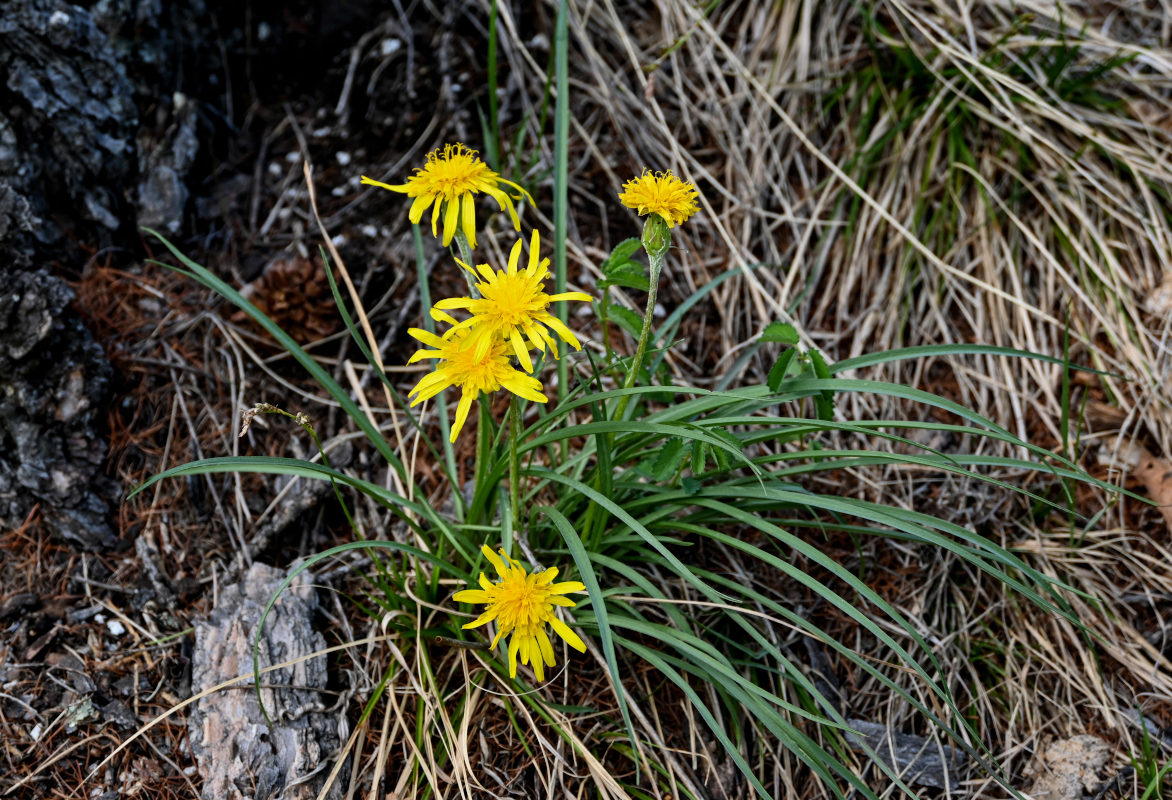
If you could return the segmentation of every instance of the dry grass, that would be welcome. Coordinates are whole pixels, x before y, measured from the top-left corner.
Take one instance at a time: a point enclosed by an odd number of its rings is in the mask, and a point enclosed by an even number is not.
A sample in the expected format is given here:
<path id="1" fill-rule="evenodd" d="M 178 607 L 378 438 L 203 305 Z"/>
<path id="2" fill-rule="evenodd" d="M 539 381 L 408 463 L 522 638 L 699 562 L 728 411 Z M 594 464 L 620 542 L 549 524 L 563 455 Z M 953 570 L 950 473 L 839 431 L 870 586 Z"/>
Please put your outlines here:
<path id="1" fill-rule="evenodd" d="M 954 4 L 896 1 L 865 4 L 877 23 L 869 26 L 859 5 L 727 2 L 708 8 L 690 3 L 571 2 L 572 79 L 571 202 L 577 225 L 570 257 L 587 284 L 601 255 L 634 227 L 610 202 L 622 181 L 644 167 L 674 170 L 701 187 L 704 212 L 686 227 L 665 278 L 667 308 L 731 265 L 744 274 L 718 289 L 696 333 L 678 347 L 673 369 L 701 386 L 730 369 L 748 341 L 772 320 L 790 320 L 833 360 L 893 347 L 959 342 L 995 344 L 1062 356 L 1068 324 L 1071 359 L 1122 375 L 1074 385 L 1068 451 L 1083 459 L 1106 431 L 1142 440 L 1158 454 L 1172 450 L 1168 379 L 1172 305 L 1168 301 L 1172 168 L 1172 53 L 1161 7 L 1116 14 L 1108 4 Z M 1052 517 L 1033 521 L 1019 504 L 958 479 L 930 479 L 893 468 L 842 481 L 842 491 L 954 517 L 1030 554 L 1034 563 L 1101 600 L 1073 606 L 1102 641 L 1089 641 L 1071 626 L 1033 613 L 985 578 L 938 559 L 925 572 L 919 552 L 896 552 L 911 569 L 896 576 L 890 591 L 941 645 L 952 688 L 970 703 L 981 734 L 1017 781 L 1043 738 L 1095 731 L 1117 748 L 1117 767 L 1136 749 L 1135 709 L 1168 726 L 1172 664 L 1149 639 L 1163 629 L 1171 571 L 1163 525 L 1132 501 L 1118 502 L 1084 531 Z M 944 393 L 1039 445 L 1062 449 L 1062 370 L 1050 365 L 990 355 L 898 364 L 876 376 Z M 506 124 L 519 122 L 545 84 L 545 61 L 530 45 L 524 14 L 501 6 L 502 59 L 507 65 Z M 922 726 L 885 693 L 860 687 L 849 713 L 909 730 Z M 846 418 L 900 417 L 908 409 L 869 395 L 841 401 Z M 1115 408 L 1108 420 L 1079 418 L 1083 402 Z M 1102 498 L 1082 493 L 1079 509 L 1089 515 L 1102 509 Z M 758 378 L 770 366 L 762 352 L 743 367 Z M 600 219 L 603 237 L 585 234 L 584 220 Z M 995 788 L 984 782 L 970 787 L 973 796 L 995 796 Z M 801 797 L 821 792 L 798 783 Z"/>

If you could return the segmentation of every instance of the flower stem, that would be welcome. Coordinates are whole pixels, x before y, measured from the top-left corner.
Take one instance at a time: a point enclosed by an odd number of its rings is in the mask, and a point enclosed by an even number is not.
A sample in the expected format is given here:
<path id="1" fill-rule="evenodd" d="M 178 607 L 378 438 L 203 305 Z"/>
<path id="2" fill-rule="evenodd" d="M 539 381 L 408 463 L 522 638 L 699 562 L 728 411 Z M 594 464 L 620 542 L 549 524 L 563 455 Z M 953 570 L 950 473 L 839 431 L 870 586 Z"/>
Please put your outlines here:
<path id="1" fill-rule="evenodd" d="M 515 531 L 522 532 L 523 528 L 519 518 L 520 507 L 519 460 L 518 452 L 521 433 L 521 399 L 512 394 L 510 405 L 509 438 L 509 484 L 510 506 L 513 527 Z"/>
<path id="2" fill-rule="evenodd" d="M 462 230 L 457 229 L 454 235 L 453 240 L 456 245 L 459 252 L 459 259 L 470 267 L 474 267 L 471 248 L 467 239 Z M 469 297 L 478 298 L 480 295 L 476 288 L 476 282 L 472 275 L 465 270 L 461 269 L 460 271 L 464 276 L 468 284 L 470 293 Z"/>
<path id="3" fill-rule="evenodd" d="M 647 303 L 636 351 L 633 357 L 622 388 L 628 389 L 634 386 L 637 380 L 639 371 L 642 365 L 650 335 L 656 303 L 658 284 L 664 260 L 664 252 L 649 251 L 649 263 L 650 277 Z M 620 400 L 613 419 L 622 419 L 631 396 L 625 394 Z"/>

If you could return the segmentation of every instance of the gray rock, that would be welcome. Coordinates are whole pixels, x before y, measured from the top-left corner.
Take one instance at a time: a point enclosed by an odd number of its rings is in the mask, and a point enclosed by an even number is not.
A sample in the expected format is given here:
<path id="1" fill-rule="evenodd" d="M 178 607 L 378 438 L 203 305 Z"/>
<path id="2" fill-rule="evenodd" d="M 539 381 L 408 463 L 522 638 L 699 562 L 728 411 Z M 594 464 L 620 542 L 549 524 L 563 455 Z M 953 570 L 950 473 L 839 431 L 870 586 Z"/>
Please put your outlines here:
<path id="1" fill-rule="evenodd" d="M 1041 753 L 1029 771 L 1035 776 L 1027 793 L 1035 800 L 1080 800 L 1101 784 L 1100 774 L 1110 758 L 1111 749 L 1104 741 L 1092 735 L 1084 734 L 1051 742 Z"/>
<path id="2" fill-rule="evenodd" d="M 848 734 L 846 739 L 853 749 L 861 750 L 863 742 L 891 767 L 907 784 L 952 789 L 957 786 L 968 764 L 968 755 L 950 745 L 941 745 L 930 739 L 921 736 L 890 731 L 886 726 L 857 719 L 848 719 L 847 724 L 863 736 Z"/>
<path id="3" fill-rule="evenodd" d="M 262 676 L 263 694 L 273 727 L 269 727 L 262 714 L 251 680 L 202 698 L 194 704 L 188 723 L 189 741 L 202 776 L 204 800 L 265 800 L 280 797 L 284 800 L 312 800 L 317 797 L 346 733 L 324 711 L 322 694 L 327 681 L 325 656 L 317 656 Z M 252 673 L 252 641 L 263 610 L 285 574 L 267 565 L 254 564 L 240 583 L 224 589 L 208 619 L 196 622 L 191 691 L 198 693 L 233 678 Z M 285 590 L 268 615 L 261 640 L 261 667 L 289 661 L 325 648 L 325 641 L 310 625 L 317 600 L 310 575 L 303 573 Z M 327 796 L 336 800 L 343 793 L 339 780 Z"/>

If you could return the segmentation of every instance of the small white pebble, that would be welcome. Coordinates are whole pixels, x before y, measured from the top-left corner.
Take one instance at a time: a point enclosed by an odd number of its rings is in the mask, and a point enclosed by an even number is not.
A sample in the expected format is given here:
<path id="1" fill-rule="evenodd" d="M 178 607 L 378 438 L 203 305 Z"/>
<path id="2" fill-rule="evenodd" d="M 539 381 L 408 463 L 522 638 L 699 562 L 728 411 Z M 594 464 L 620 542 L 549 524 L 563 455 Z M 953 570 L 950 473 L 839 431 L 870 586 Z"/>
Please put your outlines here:
<path id="1" fill-rule="evenodd" d="M 666 311 L 663 305 L 657 304 L 653 312 L 653 317 L 659 318 L 666 317 Z"/>
<path id="2" fill-rule="evenodd" d="M 384 57 L 392 55 L 402 48 L 402 43 L 399 39 L 391 37 L 381 41 L 380 46 L 380 55 Z"/>
<path id="3" fill-rule="evenodd" d="M 276 162 L 271 162 L 268 167 L 268 171 L 271 176 L 278 177 L 283 174 L 283 170 L 281 166 Z"/>
<path id="4" fill-rule="evenodd" d="M 62 11 L 58 10 L 53 12 L 49 19 L 49 26 L 56 27 L 68 24 L 70 21 L 70 16 Z"/>
<path id="5" fill-rule="evenodd" d="M 331 195 L 335 197 L 341 197 L 347 195 L 347 190 L 345 186 L 335 186 L 331 191 Z"/>
<path id="6" fill-rule="evenodd" d="M 122 636 L 126 631 L 124 626 L 118 619 L 112 619 L 105 624 L 107 629 L 113 636 Z"/>
<path id="7" fill-rule="evenodd" d="M 286 155 L 285 160 L 290 163 L 297 163 L 301 158 L 300 152 L 296 151 L 291 151 Z"/>
<path id="8" fill-rule="evenodd" d="M 39 742 L 40 739 L 43 732 L 42 724 L 38 723 L 30 730 L 29 733 L 34 742 Z"/>
<path id="9" fill-rule="evenodd" d="M 325 137 L 331 133 L 331 128 L 328 126 L 322 126 L 314 129 L 313 134 L 314 137 L 319 138 Z"/>
<path id="10" fill-rule="evenodd" d="M 366 237 L 374 238 L 379 235 L 379 229 L 374 225 L 370 224 L 362 225 L 361 231 Z"/>
<path id="11" fill-rule="evenodd" d="M 190 777 L 196 773 L 197 768 L 194 764 L 183 769 L 183 774 Z"/>
<path id="12" fill-rule="evenodd" d="M 453 83 L 451 86 L 451 91 L 456 94 L 462 90 L 462 85 L 459 83 Z"/>
<path id="13" fill-rule="evenodd" d="M 94 618 L 98 624 L 102 624 L 106 622 L 106 616 L 101 613 L 97 613 Z"/>
<path id="14" fill-rule="evenodd" d="M 338 247 L 344 246 L 347 242 L 347 237 L 343 234 L 338 234 L 332 238 L 333 244 Z"/>
<path id="15" fill-rule="evenodd" d="M 266 42 L 271 38 L 272 32 L 271 26 L 265 21 L 260 21 L 257 27 L 257 37 L 260 42 Z"/>
<path id="16" fill-rule="evenodd" d="M 342 151 L 338 151 L 335 156 L 337 163 L 342 166 L 348 165 L 351 161 L 351 156 L 348 152 Z"/>

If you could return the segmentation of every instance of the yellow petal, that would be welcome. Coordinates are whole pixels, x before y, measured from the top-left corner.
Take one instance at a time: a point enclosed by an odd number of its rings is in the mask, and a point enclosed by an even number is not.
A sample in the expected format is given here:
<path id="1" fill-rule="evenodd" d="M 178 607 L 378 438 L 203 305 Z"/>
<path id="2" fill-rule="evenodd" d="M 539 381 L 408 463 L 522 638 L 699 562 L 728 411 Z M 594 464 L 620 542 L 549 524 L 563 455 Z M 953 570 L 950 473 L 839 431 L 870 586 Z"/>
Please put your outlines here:
<path id="1" fill-rule="evenodd" d="M 567 327 L 556 317 L 548 314 L 548 319 L 542 316 L 541 321 L 554 330 L 563 340 L 572 345 L 575 349 L 580 350 L 581 348 L 579 341 L 572 331 Z"/>
<path id="2" fill-rule="evenodd" d="M 512 220 L 515 230 L 520 231 L 520 222 L 512 200 L 506 193 L 495 187 L 485 187 L 484 191 L 495 199 L 502 210 L 506 210 Z"/>
<path id="3" fill-rule="evenodd" d="M 433 237 L 438 237 L 438 222 L 443 204 L 443 197 L 437 194 L 433 207 L 431 223 L 433 233 Z"/>
<path id="4" fill-rule="evenodd" d="M 476 245 L 475 212 L 475 202 L 472 193 L 468 193 L 463 196 L 461 214 L 462 227 L 470 248 L 474 249 Z"/>
<path id="5" fill-rule="evenodd" d="M 447 200 L 444 216 L 444 229 L 442 242 L 445 247 L 449 246 L 456 232 L 459 215 L 460 203 L 456 200 Z"/>
<path id="6" fill-rule="evenodd" d="M 500 557 L 490 548 L 486 545 L 482 545 L 481 552 L 493 566 L 501 577 L 505 577 L 506 571 L 506 566 Z"/>
<path id="7" fill-rule="evenodd" d="M 552 645 L 544 629 L 538 630 L 537 640 L 540 652 L 546 664 L 552 667 L 556 665 L 555 657 Z"/>
<path id="8" fill-rule="evenodd" d="M 523 380 L 530 377 L 519 373 L 514 373 L 515 377 L 510 377 L 502 380 L 501 384 L 504 388 L 522 398 L 535 402 L 544 403 L 548 402 L 548 398 L 545 395 L 533 388 L 533 385 Z M 531 379 L 536 383 L 539 389 L 541 384 L 534 379 Z"/>
<path id="9" fill-rule="evenodd" d="M 438 348 L 442 348 L 446 345 L 445 341 L 435 334 L 424 329 L 416 328 L 409 328 L 408 333 L 414 338 L 430 346 Z"/>
<path id="10" fill-rule="evenodd" d="M 545 678 L 544 670 L 543 655 L 537 638 L 533 637 L 529 641 L 528 647 L 530 654 L 533 669 L 536 677 L 539 682 L 544 682 Z"/>
<path id="11" fill-rule="evenodd" d="M 409 185 L 392 185 L 379 181 L 374 180 L 365 176 L 361 176 L 360 185 L 370 185 L 396 192 L 405 193 L 410 190 Z"/>
<path id="12" fill-rule="evenodd" d="M 537 586 L 543 586 L 547 585 L 553 581 L 559 573 L 559 569 L 556 567 L 550 567 L 537 576 Z"/>
<path id="13" fill-rule="evenodd" d="M 508 264 L 507 274 L 511 276 L 517 274 L 517 270 L 522 247 L 522 241 L 518 240 L 513 246 L 510 253 Z"/>
<path id="14" fill-rule="evenodd" d="M 534 229 L 531 238 L 528 267 L 526 271 L 531 276 L 535 275 L 538 268 L 540 259 L 539 254 L 539 248 L 540 240 L 538 231 Z"/>
<path id="15" fill-rule="evenodd" d="M 583 292 L 571 291 L 548 296 L 548 300 L 551 302 L 567 300 L 592 301 L 595 298 Z"/>
<path id="16" fill-rule="evenodd" d="M 475 347 L 474 356 L 475 361 L 481 361 L 486 357 L 493 343 L 493 337 L 489 331 L 482 330 L 473 334 Z"/>
<path id="17" fill-rule="evenodd" d="M 520 185 L 508 180 L 502 178 L 498 178 L 498 182 L 512 187 L 521 193 L 524 198 L 528 200 L 531 205 L 536 205 L 531 195 L 522 187 Z"/>
<path id="18" fill-rule="evenodd" d="M 462 394 L 457 409 L 452 429 L 450 433 L 450 441 L 454 443 L 467 418 L 471 406 L 474 398 L 478 393 L 466 390 Z"/>
<path id="19" fill-rule="evenodd" d="M 459 324 L 455 318 L 443 311 L 433 307 L 429 313 L 433 320 L 454 326 Z"/>
<path id="20" fill-rule="evenodd" d="M 452 595 L 452 599 L 459 603 L 484 604 L 491 602 L 491 597 L 486 591 L 478 590 L 462 590 Z"/>
<path id="21" fill-rule="evenodd" d="M 533 373 L 533 363 L 528 352 L 528 348 L 517 329 L 513 327 L 510 334 L 510 339 L 515 353 L 521 366 L 529 373 Z"/>
<path id="22" fill-rule="evenodd" d="M 462 626 L 463 629 L 470 629 L 478 627 L 491 621 L 498 616 L 498 611 L 494 608 L 490 608 L 475 620 Z"/>
<path id="23" fill-rule="evenodd" d="M 408 365 L 413 364 L 421 360 L 433 358 L 443 358 L 443 353 L 438 350 L 431 350 L 421 349 L 410 356 L 407 362 Z"/>
<path id="24" fill-rule="evenodd" d="M 572 647 L 580 652 L 585 652 L 586 648 L 585 644 L 578 635 L 557 617 L 551 617 L 549 621 L 551 626 L 556 633 Z"/>
<path id="25" fill-rule="evenodd" d="M 435 199 L 435 195 L 425 194 L 416 197 L 411 206 L 409 212 L 409 219 L 414 225 L 419 223 L 426 208 Z"/>
<path id="26" fill-rule="evenodd" d="M 520 638 L 517 634 L 511 638 L 508 650 L 509 668 L 510 678 L 516 678 L 517 668 L 517 652 L 520 646 Z"/>
<path id="27" fill-rule="evenodd" d="M 571 592 L 580 592 L 585 591 L 586 587 L 583 583 L 576 581 L 567 581 L 553 584 L 549 587 L 549 591 L 553 594 L 565 594 Z"/>

